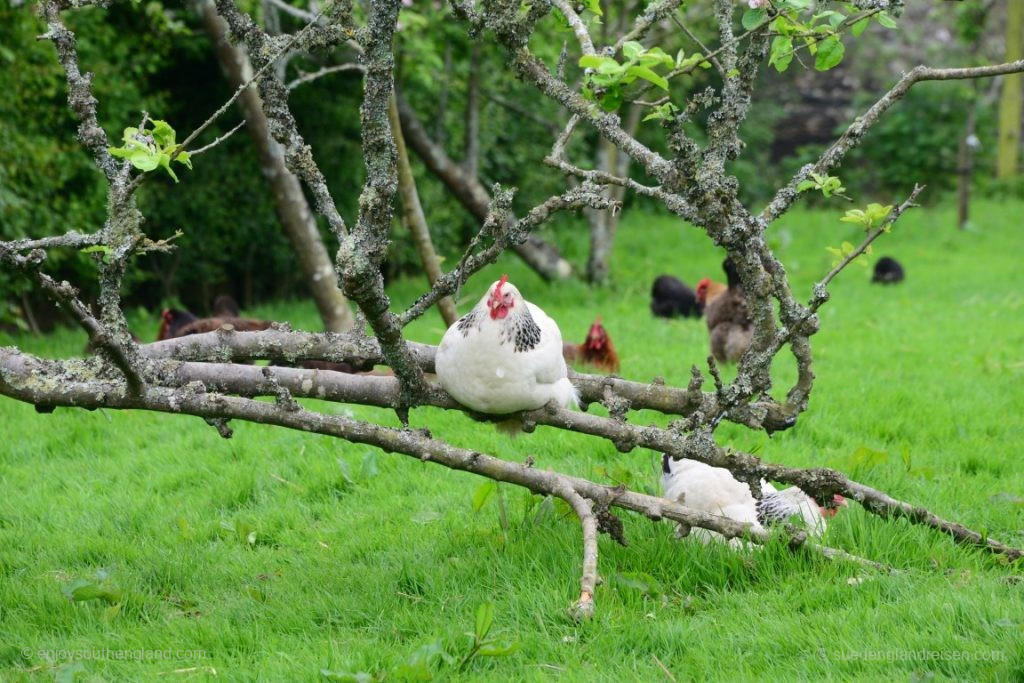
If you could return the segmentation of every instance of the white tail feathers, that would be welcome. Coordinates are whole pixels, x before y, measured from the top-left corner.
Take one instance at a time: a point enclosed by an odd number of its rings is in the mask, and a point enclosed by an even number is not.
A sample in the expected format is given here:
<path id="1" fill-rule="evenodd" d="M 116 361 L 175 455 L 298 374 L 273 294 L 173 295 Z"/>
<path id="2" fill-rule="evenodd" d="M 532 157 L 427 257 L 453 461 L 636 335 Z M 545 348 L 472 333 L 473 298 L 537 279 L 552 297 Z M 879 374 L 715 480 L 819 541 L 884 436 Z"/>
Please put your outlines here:
<path id="1" fill-rule="evenodd" d="M 578 409 L 580 396 L 577 389 L 568 378 L 561 378 L 553 385 L 555 401 L 562 407 L 574 409 Z"/>

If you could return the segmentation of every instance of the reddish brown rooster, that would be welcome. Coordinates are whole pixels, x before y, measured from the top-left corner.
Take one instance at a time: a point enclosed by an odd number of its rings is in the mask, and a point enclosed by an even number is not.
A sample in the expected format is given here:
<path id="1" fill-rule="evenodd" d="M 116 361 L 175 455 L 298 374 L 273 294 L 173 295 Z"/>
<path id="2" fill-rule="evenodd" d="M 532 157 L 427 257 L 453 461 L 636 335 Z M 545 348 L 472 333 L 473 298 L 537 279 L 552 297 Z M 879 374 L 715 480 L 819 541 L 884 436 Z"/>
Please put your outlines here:
<path id="1" fill-rule="evenodd" d="M 696 295 L 697 301 L 700 305 L 702 310 L 719 296 L 726 291 L 727 285 L 714 281 L 709 278 L 705 277 L 697 284 Z"/>
<path id="2" fill-rule="evenodd" d="M 161 321 L 157 336 L 156 341 L 160 341 L 175 338 L 181 336 L 181 329 L 199 319 L 195 315 L 189 312 L 178 309 L 164 309 L 161 315 Z"/>
<path id="3" fill-rule="evenodd" d="M 563 343 L 563 356 L 567 362 L 591 365 L 609 374 L 619 373 L 620 361 L 609 335 L 601 323 L 599 315 L 590 328 L 584 342 L 578 345 L 569 343 Z"/>

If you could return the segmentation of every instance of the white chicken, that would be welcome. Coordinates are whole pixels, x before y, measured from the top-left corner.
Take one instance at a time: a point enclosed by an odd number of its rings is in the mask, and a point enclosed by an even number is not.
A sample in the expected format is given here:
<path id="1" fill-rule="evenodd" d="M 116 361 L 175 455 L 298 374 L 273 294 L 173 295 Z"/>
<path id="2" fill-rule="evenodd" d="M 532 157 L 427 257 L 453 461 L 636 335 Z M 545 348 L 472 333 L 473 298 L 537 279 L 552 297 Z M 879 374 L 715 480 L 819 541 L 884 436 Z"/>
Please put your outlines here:
<path id="1" fill-rule="evenodd" d="M 728 469 L 714 467 L 692 459 L 673 460 L 668 454 L 663 454 L 662 490 L 665 498 L 704 512 L 723 516 L 739 522 L 750 523 L 755 530 L 764 530 L 765 525 L 786 521 L 798 515 L 812 537 L 820 537 L 826 529 L 825 517 L 835 516 L 836 507 L 825 508 L 796 486 L 779 491 L 769 483 L 762 480 L 762 501 L 756 501 L 747 484 L 737 480 Z M 691 533 L 706 543 L 712 540 L 725 541 L 724 537 L 710 530 L 695 528 Z M 733 537 L 728 544 L 734 548 L 743 547 L 743 541 Z M 846 505 L 843 496 L 835 495 L 832 505 Z"/>
<path id="2" fill-rule="evenodd" d="M 578 393 L 567 377 L 567 367 L 562 354 L 562 338 L 557 324 L 538 307 L 526 301 L 504 274 L 501 279 L 492 284 L 475 308 L 457 321 L 447 330 L 438 348 L 435 360 L 436 373 L 441 386 L 460 403 L 482 413 L 501 415 L 540 408 L 553 399 L 561 407 L 578 407 Z"/>

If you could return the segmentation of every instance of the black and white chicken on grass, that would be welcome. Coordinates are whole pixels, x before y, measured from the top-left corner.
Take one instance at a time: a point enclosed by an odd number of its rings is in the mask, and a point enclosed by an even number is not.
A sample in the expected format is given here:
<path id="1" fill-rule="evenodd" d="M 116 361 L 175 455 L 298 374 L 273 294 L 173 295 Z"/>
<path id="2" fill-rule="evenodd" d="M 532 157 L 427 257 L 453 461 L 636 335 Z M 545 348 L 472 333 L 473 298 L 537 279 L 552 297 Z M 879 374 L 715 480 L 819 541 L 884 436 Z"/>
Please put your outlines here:
<path id="1" fill-rule="evenodd" d="M 454 323 L 446 332 L 438 348 L 435 360 L 436 374 L 441 385 L 456 401 L 471 409 L 485 414 L 502 415 L 539 408 L 553 400 L 559 407 L 578 407 L 578 393 L 568 378 L 567 367 L 562 354 L 562 337 L 557 324 L 538 307 L 525 300 L 517 288 L 504 276 L 492 284 L 475 308 Z"/>
<path id="2" fill-rule="evenodd" d="M 811 537 L 820 537 L 825 531 L 827 518 L 834 516 L 838 506 L 846 505 L 845 499 L 837 493 L 828 507 L 824 506 L 795 486 L 780 490 L 762 480 L 762 500 L 756 500 L 747 484 L 737 480 L 729 470 L 690 459 L 673 460 L 668 454 L 663 454 L 662 490 L 665 498 L 697 510 L 726 517 L 735 521 L 751 524 L 752 528 L 759 531 L 772 524 L 798 519 L 806 528 Z M 695 527 L 691 534 L 705 542 L 726 540 L 719 533 Z M 743 540 L 734 537 L 728 541 L 731 548 L 743 547 Z"/>

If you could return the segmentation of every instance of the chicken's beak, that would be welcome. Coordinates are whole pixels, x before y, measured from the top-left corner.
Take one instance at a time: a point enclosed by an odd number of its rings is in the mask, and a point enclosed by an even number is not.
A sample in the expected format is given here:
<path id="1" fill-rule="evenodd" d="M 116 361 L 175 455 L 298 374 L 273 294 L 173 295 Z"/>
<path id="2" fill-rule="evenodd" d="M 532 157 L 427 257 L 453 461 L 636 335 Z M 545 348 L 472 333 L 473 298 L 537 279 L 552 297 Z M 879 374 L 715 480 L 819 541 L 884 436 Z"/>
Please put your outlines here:
<path id="1" fill-rule="evenodd" d="M 488 299 L 487 304 L 490 314 L 491 319 L 502 319 L 506 317 L 508 313 L 508 307 L 499 299 L 493 296 Z"/>

